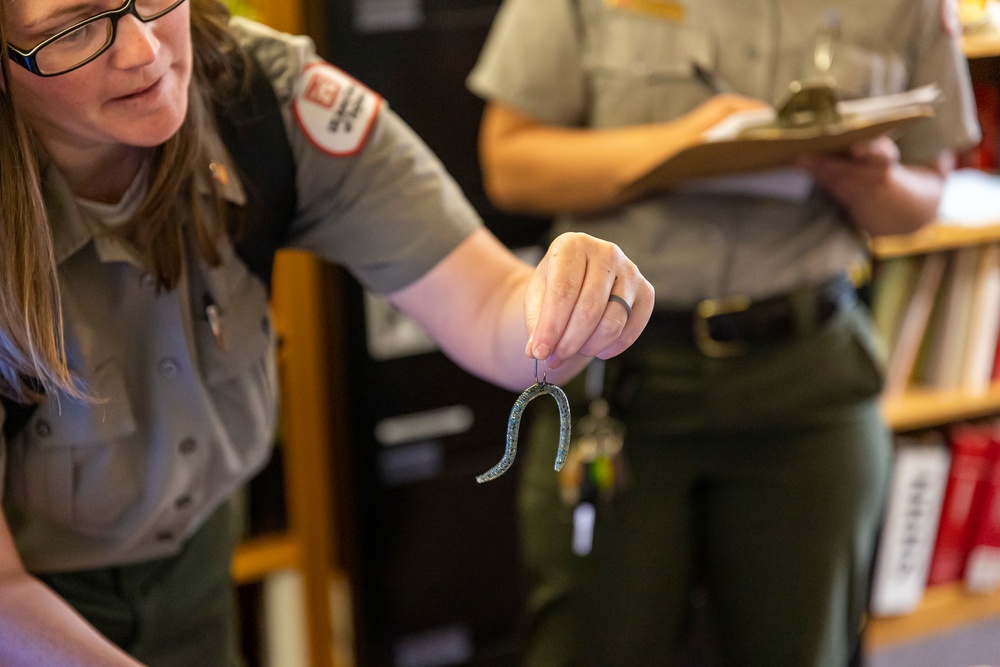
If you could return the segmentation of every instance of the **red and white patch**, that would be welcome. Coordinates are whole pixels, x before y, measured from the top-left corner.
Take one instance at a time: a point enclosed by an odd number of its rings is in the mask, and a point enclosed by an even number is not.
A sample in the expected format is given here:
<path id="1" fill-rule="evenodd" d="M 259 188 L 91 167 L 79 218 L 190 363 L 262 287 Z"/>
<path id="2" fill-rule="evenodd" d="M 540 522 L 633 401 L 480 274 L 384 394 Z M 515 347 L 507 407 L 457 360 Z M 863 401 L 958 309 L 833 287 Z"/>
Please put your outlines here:
<path id="1" fill-rule="evenodd" d="M 333 156 L 342 157 L 356 154 L 364 145 L 370 133 L 382 101 L 381 97 L 341 70 L 326 63 L 313 63 L 306 67 L 296 85 L 292 109 L 300 129 L 317 148 Z"/>
<path id="2" fill-rule="evenodd" d="M 941 20 L 944 31 L 952 38 L 956 38 L 961 34 L 962 30 L 959 14 L 958 5 L 958 0 L 941 0 Z"/>

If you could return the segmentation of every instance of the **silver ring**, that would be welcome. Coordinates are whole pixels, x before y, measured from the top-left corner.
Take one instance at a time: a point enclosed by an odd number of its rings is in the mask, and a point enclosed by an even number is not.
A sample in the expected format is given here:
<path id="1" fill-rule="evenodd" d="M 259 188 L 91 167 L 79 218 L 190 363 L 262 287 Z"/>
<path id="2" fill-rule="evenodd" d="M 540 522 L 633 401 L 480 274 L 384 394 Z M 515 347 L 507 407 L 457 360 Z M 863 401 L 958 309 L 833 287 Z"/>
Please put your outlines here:
<path id="1" fill-rule="evenodd" d="M 624 307 L 626 311 L 626 321 L 631 315 L 632 310 L 631 306 L 624 297 L 612 293 L 609 297 L 609 303 L 614 302 L 618 303 Z"/>

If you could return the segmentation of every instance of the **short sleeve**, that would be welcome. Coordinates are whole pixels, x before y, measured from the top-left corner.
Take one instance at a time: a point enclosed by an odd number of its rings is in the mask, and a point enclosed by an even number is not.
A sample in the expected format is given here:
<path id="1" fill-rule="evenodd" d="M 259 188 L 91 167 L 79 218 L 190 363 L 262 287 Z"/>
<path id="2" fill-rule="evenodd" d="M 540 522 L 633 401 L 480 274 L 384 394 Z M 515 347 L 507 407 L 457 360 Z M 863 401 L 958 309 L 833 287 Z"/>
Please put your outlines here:
<path id="1" fill-rule="evenodd" d="M 575 3 L 570 0 L 506 0 L 499 10 L 475 67 L 466 80 L 469 90 L 483 99 L 507 104 L 540 121 L 562 125 L 575 126 L 583 124 L 587 104 L 581 54 L 581 37 L 582 23 Z"/>
<path id="2" fill-rule="evenodd" d="M 900 138 L 899 143 L 904 160 L 911 162 L 924 162 L 935 159 L 943 150 L 961 151 L 975 145 L 980 138 L 975 101 L 971 86 L 967 61 L 953 27 L 949 28 L 947 17 L 942 16 L 942 0 L 922 0 L 923 18 L 916 44 L 910 82 L 911 89 L 934 83 L 942 90 L 942 102 L 938 105 L 934 119 L 919 126 L 920 131 L 909 132 Z"/>
<path id="3" fill-rule="evenodd" d="M 290 228 L 288 246 L 305 250 L 344 267 L 372 292 L 384 293 L 405 287 L 430 270 L 483 223 L 479 216 L 438 158 L 376 92 L 316 55 L 313 43 L 307 38 L 282 34 L 250 21 L 233 19 L 234 31 L 253 53 L 271 81 L 280 104 L 296 165 L 297 213 Z"/>
<path id="4" fill-rule="evenodd" d="M 415 281 L 434 266 L 481 224 L 480 218 L 459 188 L 433 153 L 399 117 L 383 104 L 361 151 L 349 157 L 333 157 L 316 150 L 301 132 L 293 133 L 293 149 L 298 162 L 299 214 L 292 228 L 292 246 L 308 250 L 344 266 L 372 291 L 383 293 L 401 288 Z"/>

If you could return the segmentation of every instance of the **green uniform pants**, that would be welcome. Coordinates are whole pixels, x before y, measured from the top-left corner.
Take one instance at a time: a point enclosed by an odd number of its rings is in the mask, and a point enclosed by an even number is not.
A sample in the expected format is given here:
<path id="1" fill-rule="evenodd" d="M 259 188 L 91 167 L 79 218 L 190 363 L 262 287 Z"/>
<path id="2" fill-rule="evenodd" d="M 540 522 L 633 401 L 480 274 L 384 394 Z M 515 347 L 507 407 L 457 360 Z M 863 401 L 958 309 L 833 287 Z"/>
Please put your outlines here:
<path id="1" fill-rule="evenodd" d="M 106 637 L 145 664 L 155 667 L 234 667 L 242 664 L 237 645 L 234 591 L 230 571 L 234 540 L 229 507 L 224 503 L 176 556 L 140 564 L 78 572 L 43 575 L 38 577 L 65 599 Z"/>
<path id="2" fill-rule="evenodd" d="M 553 464 L 559 432 L 554 406 L 531 405 L 534 418 L 519 493 L 524 558 L 529 580 L 527 665 L 548 667 L 560 665 L 649 666 L 674 664 L 691 614 L 692 589 L 697 580 L 707 593 L 708 608 L 726 663 L 743 667 L 844 667 L 859 638 L 878 526 L 891 469 L 891 435 L 880 420 L 876 400 L 882 377 L 873 353 L 875 337 L 866 308 L 858 306 L 839 314 L 821 330 L 725 359 L 706 358 L 689 343 L 659 339 L 652 328 L 609 370 L 608 395 L 628 429 L 624 448 L 634 476 L 633 486 L 609 506 L 599 505 L 590 556 L 571 554 L 572 509 L 561 502 Z M 574 402 L 574 418 L 586 413 L 586 401 Z"/>

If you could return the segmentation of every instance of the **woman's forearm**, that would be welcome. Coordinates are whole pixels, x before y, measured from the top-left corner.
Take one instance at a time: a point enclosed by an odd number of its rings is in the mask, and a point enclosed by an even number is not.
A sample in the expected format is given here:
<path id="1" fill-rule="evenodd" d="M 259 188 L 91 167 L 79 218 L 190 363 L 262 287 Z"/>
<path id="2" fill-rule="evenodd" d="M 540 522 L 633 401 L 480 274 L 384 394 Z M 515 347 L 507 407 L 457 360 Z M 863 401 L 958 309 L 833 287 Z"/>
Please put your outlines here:
<path id="1" fill-rule="evenodd" d="M 701 140 L 702 133 L 734 112 L 763 106 L 761 102 L 736 95 L 717 95 L 685 115 L 668 122 L 607 129 L 571 128 L 541 123 L 511 107 L 496 103 L 489 104 L 484 115 L 480 136 L 480 154 L 486 190 L 494 203 L 504 209 L 537 214 L 553 214 L 559 212 L 593 212 L 627 202 L 618 192 L 621 186 L 680 150 Z"/>
<path id="2" fill-rule="evenodd" d="M 41 665 L 57 665 L 63 667 L 140 667 L 140 663 L 126 654 L 101 635 L 52 591 L 38 580 L 25 573 L 17 573 L 0 576 L 0 665 L 7 667 L 37 667 Z"/>
<path id="3" fill-rule="evenodd" d="M 944 187 L 944 177 L 938 169 L 922 166 L 896 165 L 884 185 L 856 198 L 850 212 L 852 219 L 857 227 L 874 236 L 880 235 L 912 233 L 935 220 Z"/>
<path id="4" fill-rule="evenodd" d="M 394 304 L 419 322 L 450 358 L 470 372 L 493 383 L 518 391 L 533 382 L 533 358 L 539 359 L 539 373 L 546 372 L 553 382 L 564 381 L 583 368 L 588 358 L 616 356 L 634 342 L 649 319 L 655 297 L 652 286 L 616 245 L 579 233 L 562 234 L 554 240 L 540 263 L 533 269 L 519 260 L 484 228 L 472 234 L 436 266 L 412 284 L 389 295 Z M 608 301 L 612 293 L 630 303 L 631 317 L 621 305 Z"/>

